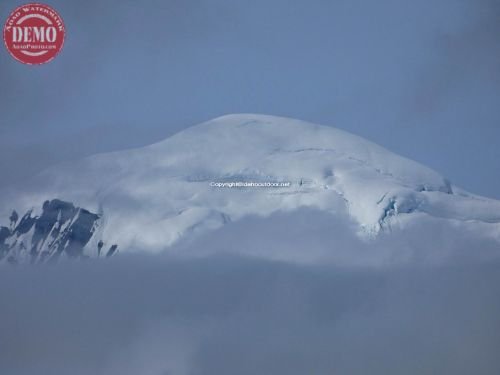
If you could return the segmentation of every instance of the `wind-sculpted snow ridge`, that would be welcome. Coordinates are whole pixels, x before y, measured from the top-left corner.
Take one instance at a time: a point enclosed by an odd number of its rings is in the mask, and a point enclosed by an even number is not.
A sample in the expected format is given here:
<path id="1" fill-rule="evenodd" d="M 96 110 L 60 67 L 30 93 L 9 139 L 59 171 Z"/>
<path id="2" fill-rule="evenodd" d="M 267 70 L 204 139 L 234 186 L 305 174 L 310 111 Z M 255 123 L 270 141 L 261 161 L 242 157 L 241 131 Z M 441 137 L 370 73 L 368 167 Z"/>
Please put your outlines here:
<path id="1" fill-rule="evenodd" d="M 56 199 L 44 202 L 41 215 L 34 215 L 31 208 L 25 215 L 20 218 L 17 212 L 13 211 L 10 217 L 10 223 L 8 227 L 0 227 L 0 262 L 6 262 L 12 264 L 16 264 L 21 262 L 40 263 L 51 261 L 56 261 L 62 257 L 73 258 L 83 258 L 89 256 L 90 250 L 84 251 L 85 247 L 92 238 L 99 224 L 99 215 L 93 213 L 82 208 L 76 207 L 71 203 Z M 99 241 L 95 249 L 98 257 L 102 250 L 104 243 Z M 118 246 L 114 245 L 107 251 L 106 256 L 112 256 Z"/>
<path id="2" fill-rule="evenodd" d="M 187 237 L 212 230 L 250 215 L 266 217 L 278 212 L 290 212 L 300 208 L 311 208 L 342 216 L 356 224 L 359 236 L 368 240 L 377 236 L 381 231 L 404 230 L 416 221 L 431 217 L 448 221 L 499 241 L 500 233 L 500 205 L 498 201 L 473 195 L 454 186 L 445 178 L 433 170 L 389 151 L 371 142 L 338 129 L 285 118 L 261 115 L 244 114 L 224 116 L 190 128 L 149 147 L 97 155 L 51 168 L 36 178 L 32 190 L 9 195 L 9 205 L 28 208 L 40 201 L 57 197 L 102 214 L 99 237 L 103 237 L 125 249 L 159 251 Z M 222 182 L 291 183 L 280 187 L 230 187 Z"/>

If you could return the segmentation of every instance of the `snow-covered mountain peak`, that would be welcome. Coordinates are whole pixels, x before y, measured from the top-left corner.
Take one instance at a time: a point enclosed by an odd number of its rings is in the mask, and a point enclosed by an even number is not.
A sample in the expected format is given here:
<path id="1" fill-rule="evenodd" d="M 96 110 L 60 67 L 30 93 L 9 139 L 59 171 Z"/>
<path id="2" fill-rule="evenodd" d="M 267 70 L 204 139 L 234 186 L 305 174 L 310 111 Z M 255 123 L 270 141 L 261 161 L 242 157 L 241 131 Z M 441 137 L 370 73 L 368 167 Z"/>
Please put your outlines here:
<path id="1" fill-rule="evenodd" d="M 50 168 L 35 179 L 34 190 L 16 194 L 14 201 L 20 210 L 39 205 L 43 201 L 57 198 L 98 213 L 102 218 L 96 236 L 103 236 L 123 249 L 132 248 L 155 251 L 162 249 L 189 235 L 218 228 L 229 222 L 250 215 L 268 216 L 279 211 L 290 211 L 303 207 L 310 207 L 349 218 L 359 227 L 359 234 L 373 236 L 385 228 L 406 225 L 421 215 L 467 223 L 474 222 L 499 238 L 500 203 L 490 199 L 474 196 L 454 187 L 436 171 L 399 156 L 367 140 L 337 129 L 285 118 L 261 115 L 242 114 L 224 116 L 187 129 L 161 142 L 143 148 L 96 155 L 81 160 Z M 280 187 L 227 187 L 236 182 L 257 184 L 280 183 Z"/>

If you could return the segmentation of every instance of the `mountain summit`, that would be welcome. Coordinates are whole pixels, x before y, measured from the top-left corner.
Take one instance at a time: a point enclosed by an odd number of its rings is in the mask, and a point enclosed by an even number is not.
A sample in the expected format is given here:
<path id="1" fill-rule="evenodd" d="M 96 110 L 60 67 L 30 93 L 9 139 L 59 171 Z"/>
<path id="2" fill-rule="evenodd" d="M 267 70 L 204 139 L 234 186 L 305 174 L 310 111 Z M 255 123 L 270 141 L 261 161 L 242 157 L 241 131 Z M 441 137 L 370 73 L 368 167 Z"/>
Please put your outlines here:
<path id="1" fill-rule="evenodd" d="M 4 196 L 9 198 L 0 205 L 4 213 L 11 209 L 26 210 L 39 206 L 42 201 L 58 199 L 97 213 L 99 224 L 89 245 L 95 250 L 97 241 L 104 237 L 122 249 L 158 251 L 173 244 L 183 237 L 215 229 L 249 215 L 268 216 L 277 212 L 289 212 L 303 207 L 316 209 L 347 218 L 356 224 L 360 236 L 370 239 L 382 231 L 408 227 L 413 221 L 428 218 L 451 221 L 472 230 L 478 230 L 498 241 L 500 236 L 500 202 L 468 193 L 454 186 L 445 178 L 433 170 L 393 153 L 367 140 L 334 128 L 281 117 L 247 114 L 224 116 L 187 129 L 161 142 L 142 148 L 96 155 L 50 168 L 34 178 L 31 189 Z"/>

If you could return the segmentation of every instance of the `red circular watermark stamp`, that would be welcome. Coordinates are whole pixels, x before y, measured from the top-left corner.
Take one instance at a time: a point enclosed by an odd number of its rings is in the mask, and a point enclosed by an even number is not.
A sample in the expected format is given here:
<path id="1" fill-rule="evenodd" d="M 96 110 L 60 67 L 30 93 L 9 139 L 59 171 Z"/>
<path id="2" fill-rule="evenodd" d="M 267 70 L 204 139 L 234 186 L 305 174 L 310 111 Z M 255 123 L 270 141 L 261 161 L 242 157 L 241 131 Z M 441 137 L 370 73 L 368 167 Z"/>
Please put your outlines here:
<path id="1" fill-rule="evenodd" d="M 18 7 L 10 14 L 5 23 L 3 32 L 4 42 L 10 54 L 17 60 L 26 64 L 43 64 L 52 60 L 61 50 L 63 46 L 65 37 L 65 29 L 63 21 L 59 14 L 52 8 L 46 5 L 38 3 L 30 3 Z"/>

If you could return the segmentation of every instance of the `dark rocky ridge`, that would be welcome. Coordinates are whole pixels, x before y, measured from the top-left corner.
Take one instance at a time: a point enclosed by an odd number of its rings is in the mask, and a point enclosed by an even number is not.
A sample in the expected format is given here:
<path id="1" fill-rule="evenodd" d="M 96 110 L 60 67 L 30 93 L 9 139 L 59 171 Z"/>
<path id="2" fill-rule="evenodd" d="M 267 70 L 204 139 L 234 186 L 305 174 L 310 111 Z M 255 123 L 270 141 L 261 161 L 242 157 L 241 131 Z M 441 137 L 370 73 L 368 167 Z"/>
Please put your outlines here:
<path id="1" fill-rule="evenodd" d="M 33 210 L 29 210 L 20 220 L 16 210 L 11 214 L 9 227 L 0 227 L 0 262 L 18 263 L 23 262 L 39 263 L 58 260 L 63 255 L 69 258 L 81 258 L 86 257 L 85 248 L 95 233 L 99 225 L 100 216 L 83 208 L 75 207 L 72 203 L 56 199 L 44 202 L 41 216 L 33 216 Z M 112 255 L 117 251 L 114 244 L 105 255 Z M 100 254 L 104 243 L 100 240 L 97 254 Z"/>

